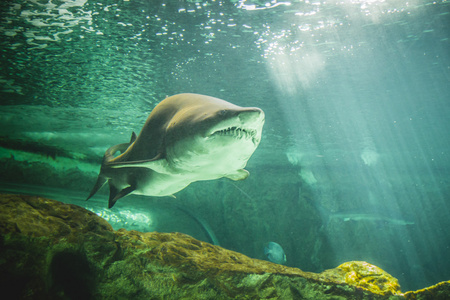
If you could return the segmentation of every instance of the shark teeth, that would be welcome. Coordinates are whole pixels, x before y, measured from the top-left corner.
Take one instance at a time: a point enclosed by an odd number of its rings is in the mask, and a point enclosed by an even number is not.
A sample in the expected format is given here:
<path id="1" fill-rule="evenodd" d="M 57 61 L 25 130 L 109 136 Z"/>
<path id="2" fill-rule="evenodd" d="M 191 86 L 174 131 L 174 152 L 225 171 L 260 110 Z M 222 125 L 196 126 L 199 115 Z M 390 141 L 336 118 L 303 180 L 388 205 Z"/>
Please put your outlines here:
<path id="1" fill-rule="evenodd" d="M 257 131 L 252 129 L 245 129 L 237 127 L 229 127 L 227 128 L 215 131 L 211 136 L 231 136 L 235 137 L 240 138 L 250 139 L 256 136 Z"/>

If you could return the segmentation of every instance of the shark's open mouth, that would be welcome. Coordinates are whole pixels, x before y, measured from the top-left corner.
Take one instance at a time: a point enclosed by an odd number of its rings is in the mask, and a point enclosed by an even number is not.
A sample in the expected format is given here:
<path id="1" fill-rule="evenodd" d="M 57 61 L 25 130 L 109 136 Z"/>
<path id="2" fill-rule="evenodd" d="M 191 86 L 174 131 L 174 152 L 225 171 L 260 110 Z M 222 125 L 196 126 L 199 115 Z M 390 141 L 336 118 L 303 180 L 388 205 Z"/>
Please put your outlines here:
<path id="1" fill-rule="evenodd" d="M 243 138 L 248 139 L 252 139 L 256 138 L 257 130 L 251 129 L 245 129 L 233 126 L 234 127 L 229 127 L 224 129 L 218 130 L 212 133 L 210 137 L 217 136 L 228 136 L 237 138 L 241 139 Z"/>

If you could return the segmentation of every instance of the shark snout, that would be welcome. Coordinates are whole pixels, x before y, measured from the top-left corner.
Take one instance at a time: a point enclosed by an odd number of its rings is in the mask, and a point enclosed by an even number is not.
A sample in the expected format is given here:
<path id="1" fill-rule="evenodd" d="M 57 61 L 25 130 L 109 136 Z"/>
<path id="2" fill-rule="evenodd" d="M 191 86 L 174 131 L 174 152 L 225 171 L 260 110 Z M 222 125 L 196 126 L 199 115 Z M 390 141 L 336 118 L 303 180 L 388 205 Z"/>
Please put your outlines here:
<path id="1" fill-rule="evenodd" d="M 239 112 L 238 117 L 239 120 L 241 124 L 246 125 L 251 128 L 258 128 L 264 121 L 264 117 L 265 119 L 264 113 L 261 109 L 257 108 L 246 108 L 246 109 Z"/>
<path id="2" fill-rule="evenodd" d="M 218 122 L 207 131 L 206 137 L 235 137 L 233 138 L 252 140 L 254 144 L 258 144 L 261 137 L 261 133 L 264 122 L 264 113 L 261 109 L 252 107 L 250 108 L 241 108 L 234 110 L 223 110 L 219 115 L 220 117 Z"/>

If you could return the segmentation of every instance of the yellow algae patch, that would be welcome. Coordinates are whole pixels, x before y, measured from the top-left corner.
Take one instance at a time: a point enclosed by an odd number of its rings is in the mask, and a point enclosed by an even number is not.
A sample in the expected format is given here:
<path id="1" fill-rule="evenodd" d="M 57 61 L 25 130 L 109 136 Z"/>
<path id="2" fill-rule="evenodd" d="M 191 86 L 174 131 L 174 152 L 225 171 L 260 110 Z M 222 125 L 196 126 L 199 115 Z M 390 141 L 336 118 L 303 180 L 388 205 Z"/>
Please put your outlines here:
<path id="1" fill-rule="evenodd" d="M 374 293 L 382 295 L 391 294 L 401 294 L 400 287 L 397 279 L 392 276 L 380 268 L 376 266 L 363 261 L 350 261 L 342 264 L 336 268 L 345 272 L 344 279 L 346 283 L 355 286 L 368 290 Z"/>

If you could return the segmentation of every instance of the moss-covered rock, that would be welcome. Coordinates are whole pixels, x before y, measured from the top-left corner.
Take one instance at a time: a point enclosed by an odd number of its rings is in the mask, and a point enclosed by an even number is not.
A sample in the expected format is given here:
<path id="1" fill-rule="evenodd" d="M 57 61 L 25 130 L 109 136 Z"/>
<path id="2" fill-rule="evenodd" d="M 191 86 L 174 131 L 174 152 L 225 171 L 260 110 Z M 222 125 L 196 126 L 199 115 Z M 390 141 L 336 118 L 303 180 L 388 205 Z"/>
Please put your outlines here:
<path id="1" fill-rule="evenodd" d="M 94 214 L 80 207 L 43 198 L 17 195 L 0 195 L 0 282 L 2 293 L 14 295 L 14 299 L 392 299 L 403 298 L 397 280 L 382 270 L 365 262 L 350 262 L 318 274 L 250 258 L 244 255 L 209 244 L 180 233 L 146 233 L 122 230 L 114 231 L 106 221 Z M 420 298 L 426 292 L 417 291 L 413 293 L 407 293 L 409 299 L 432 299 Z M 442 295 L 449 286 L 444 284 L 435 295 Z"/>
<path id="2" fill-rule="evenodd" d="M 450 281 L 445 281 L 424 289 L 422 289 L 415 291 L 410 291 L 405 293 L 404 295 L 406 299 L 413 300 L 443 300 L 450 299 Z"/>

